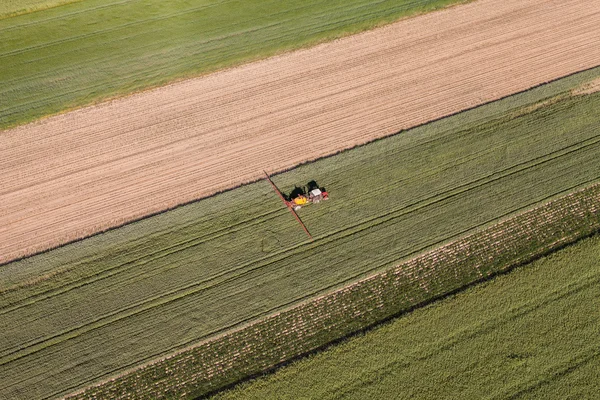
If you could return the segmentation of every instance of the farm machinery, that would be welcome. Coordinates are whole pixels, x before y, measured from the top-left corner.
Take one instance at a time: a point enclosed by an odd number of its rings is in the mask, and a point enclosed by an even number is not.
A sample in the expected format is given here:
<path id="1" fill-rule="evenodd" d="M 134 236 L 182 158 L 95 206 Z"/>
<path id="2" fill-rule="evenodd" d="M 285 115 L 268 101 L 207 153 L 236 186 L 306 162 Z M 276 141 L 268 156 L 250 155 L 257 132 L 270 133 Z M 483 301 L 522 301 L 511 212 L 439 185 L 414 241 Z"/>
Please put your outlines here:
<path id="1" fill-rule="evenodd" d="M 284 195 L 284 203 L 295 211 L 299 210 L 301 208 L 310 204 L 316 204 L 323 200 L 328 200 L 329 196 L 325 189 L 318 187 L 315 181 L 311 181 L 308 185 L 303 188 L 296 187 L 286 199 Z"/>
<path id="2" fill-rule="evenodd" d="M 330 199 L 328 193 L 324 187 L 319 187 L 317 183 L 314 181 L 309 182 L 305 187 L 295 187 L 293 191 L 287 196 L 282 193 L 270 178 L 266 171 L 264 171 L 266 178 L 286 206 L 295 217 L 311 240 L 313 239 L 305 225 L 299 217 L 296 212 L 303 207 L 313 204 L 317 204 L 321 201 Z"/>

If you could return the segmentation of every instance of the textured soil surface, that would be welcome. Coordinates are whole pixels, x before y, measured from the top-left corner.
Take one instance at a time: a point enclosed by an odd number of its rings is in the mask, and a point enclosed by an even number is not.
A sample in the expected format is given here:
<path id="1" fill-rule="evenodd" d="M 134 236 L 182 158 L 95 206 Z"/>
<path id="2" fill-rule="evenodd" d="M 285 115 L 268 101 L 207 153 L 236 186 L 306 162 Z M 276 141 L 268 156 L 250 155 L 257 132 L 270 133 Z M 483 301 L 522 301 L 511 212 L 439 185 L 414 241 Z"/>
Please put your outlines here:
<path id="1" fill-rule="evenodd" d="M 72 112 L 0 133 L 0 263 L 36 252 L 262 177 L 262 169 L 274 172 L 372 140 L 600 64 L 600 0 L 482 0 L 404 21 L 376 30 L 304 50 Z"/>

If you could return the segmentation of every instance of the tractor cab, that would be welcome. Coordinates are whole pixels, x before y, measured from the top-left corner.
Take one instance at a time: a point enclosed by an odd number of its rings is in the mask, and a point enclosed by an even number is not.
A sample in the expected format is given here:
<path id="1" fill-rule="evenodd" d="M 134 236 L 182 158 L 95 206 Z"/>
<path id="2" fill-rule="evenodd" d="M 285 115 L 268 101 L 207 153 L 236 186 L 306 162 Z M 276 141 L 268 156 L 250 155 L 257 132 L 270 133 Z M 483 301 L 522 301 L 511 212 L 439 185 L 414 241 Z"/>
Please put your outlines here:
<path id="1" fill-rule="evenodd" d="M 312 203 L 318 203 L 322 200 L 327 200 L 328 198 L 328 194 L 324 189 L 324 187 L 322 191 L 320 188 L 316 188 L 318 189 L 314 189 L 309 192 L 309 198 Z"/>
<path id="2" fill-rule="evenodd" d="M 319 187 L 316 181 L 312 180 L 307 185 L 307 189 L 309 200 L 313 203 L 318 203 L 322 200 L 328 200 L 328 194 L 324 187 Z"/>

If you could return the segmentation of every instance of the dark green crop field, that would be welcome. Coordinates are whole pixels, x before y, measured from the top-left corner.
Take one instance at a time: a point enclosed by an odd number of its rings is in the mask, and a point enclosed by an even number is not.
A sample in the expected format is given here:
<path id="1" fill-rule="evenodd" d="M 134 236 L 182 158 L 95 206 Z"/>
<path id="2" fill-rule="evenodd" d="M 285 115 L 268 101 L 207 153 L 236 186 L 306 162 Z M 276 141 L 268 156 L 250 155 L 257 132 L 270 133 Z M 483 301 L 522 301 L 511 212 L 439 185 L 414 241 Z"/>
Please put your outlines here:
<path id="1" fill-rule="evenodd" d="M 488 398 L 493 399 L 593 399 L 600 393 L 600 317 L 600 236 L 595 236 L 488 282 L 414 312 L 358 337 L 282 369 L 270 376 L 250 382 L 215 398 L 222 399 L 364 399 L 371 398 L 426 399 Z"/>
<path id="2" fill-rule="evenodd" d="M 568 89 L 599 74 L 594 70 L 331 157 L 274 177 L 284 191 L 313 179 L 329 189 L 332 200 L 299 211 L 315 238 L 311 243 L 264 180 L 35 257 L 0 266 L 0 374 L 0 398 L 39 398 L 60 395 L 217 334 L 394 265 L 404 259 L 544 201 L 600 180 L 600 94 L 571 97 Z"/>
<path id="3" fill-rule="evenodd" d="M 89 0 L 74 2 L 51 8 L 43 8 L 64 2 L 33 0 L 3 0 L 0 4 L 0 16 L 38 7 L 44 10 L 0 19 L 0 129 L 100 100 L 167 83 L 175 79 L 193 76 L 367 29 L 403 17 L 425 12 L 456 3 L 462 0 L 387 0 L 374 2 L 367 0 L 306 0 L 300 2 L 273 0 Z"/>

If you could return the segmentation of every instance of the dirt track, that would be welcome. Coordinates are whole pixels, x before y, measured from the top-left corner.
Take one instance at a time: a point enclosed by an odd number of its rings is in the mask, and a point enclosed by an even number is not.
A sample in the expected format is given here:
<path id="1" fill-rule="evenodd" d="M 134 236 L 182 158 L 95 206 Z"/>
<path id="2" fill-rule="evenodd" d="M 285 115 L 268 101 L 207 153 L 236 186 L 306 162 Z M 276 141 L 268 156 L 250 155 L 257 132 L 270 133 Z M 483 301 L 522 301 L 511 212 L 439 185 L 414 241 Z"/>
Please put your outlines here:
<path id="1" fill-rule="evenodd" d="M 186 81 L 0 133 L 0 263 L 85 236 L 133 219 L 261 177 L 263 168 L 273 172 L 440 117 L 600 64 L 600 0 L 481 0 L 474 3 L 403 21 L 374 31 L 193 80 Z"/>

